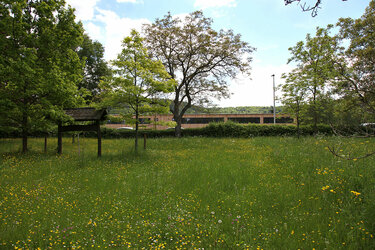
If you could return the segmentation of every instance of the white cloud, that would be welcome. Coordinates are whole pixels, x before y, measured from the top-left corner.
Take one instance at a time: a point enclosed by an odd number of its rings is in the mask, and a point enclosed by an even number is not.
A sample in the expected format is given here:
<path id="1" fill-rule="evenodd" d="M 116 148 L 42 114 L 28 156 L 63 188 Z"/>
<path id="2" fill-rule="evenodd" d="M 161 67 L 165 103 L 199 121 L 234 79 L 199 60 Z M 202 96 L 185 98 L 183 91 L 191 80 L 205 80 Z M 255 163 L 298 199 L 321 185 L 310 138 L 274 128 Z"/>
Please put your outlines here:
<path id="1" fill-rule="evenodd" d="M 227 11 L 226 11 L 222 9 L 213 9 L 211 12 L 212 17 L 217 18 L 221 18 L 226 16 L 227 15 Z"/>
<path id="2" fill-rule="evenodd" d="M 117 0 L 118 3 L 130 3 L 139 4 L 143 4 L 143 0 Z"/>
<path id="3" fill-rule="evenodd" d="M 102 35 L 102 30 L 100 26 L 96 25 L 93 23 L 91 22 L 87 22 L 89 23 L 85 24 L 85 29 L 88 34 L 89 34 L 92 39 L 97 40 L 102 40 L 103 36 Z"/>
<path id="4" fill-rule="evenodd" d="M 202 9 L 212 8 L 219 7 L 236 7 L 236 0 L 195 0 L 194 7 Z"/>
<path id="5" fill-rule="evenodd" d="M 102 43 L 105 48 L 105 59 L 110 60 L 115 59 L 117 55 L 121 50 L 121 44 L 123 39 L 130 34 L 131 29 L 141 30 L 143 24 L 151 22 L 147 19 L 140 19 L 120 18 L 114 11 L 99 9 L 96 4 L 101 0 L 67 0 L 67 3 L 76 9 L 75 13 L 78 20 L 83 21 L 85 30 L 93 40 L 97 40 Z M 119 2 L 123 2 L 140 3 L 140 0 L 116 0 Z"/>
<path id="6" fill-rule="evenodd" d="M 110 60 L 115 59 L 117 55 L 121 50 L 121 45 L 122 41 L 126 36 L 130 35 L 131 30 L 134 29 L 141 31 L 142 25 L 151 22 L 147 19 L 138 19 L 122 18 L 118 16 L 115 12 L 107 10 L 96 8 L 98 13 L 95 17 L 95 21 L 98 22 L 103 23 L 103 39 L 99 41 L 102 42 L 105 48 L 105 59 Z"/>
<path id="7" fill-rule="evenodd" d="M 223 99 L 219 102 L 216 102 L 219 106 L 224 107 L 249 106 L 273 106 L 273 79 L 270 75 L 275 74 L 275 85 L 278 86 L 285 81 L 281 77 L 282 73 L 286 73 L 291 71 L 292 67 L 288 65 L 282 65 L 276 66 L 270 65 L 268 66 L 253 66 L 251 79 L 247 78 L 244 76 L 239 76 L 236 80 L 232 81 L 229 87 L 230 91 L 234 94 L 228 99 Z M 280 105 L 277 101 L 275 105 Z"/>
<path id="8" fill-rule="evenodd" d="M 82 21 L 92 20 L 94 16 L 94 9 L 96 5 L 100 0 L 66 0 L 67 4 L 76 9 L 75 14 L 78 19 Z"/>

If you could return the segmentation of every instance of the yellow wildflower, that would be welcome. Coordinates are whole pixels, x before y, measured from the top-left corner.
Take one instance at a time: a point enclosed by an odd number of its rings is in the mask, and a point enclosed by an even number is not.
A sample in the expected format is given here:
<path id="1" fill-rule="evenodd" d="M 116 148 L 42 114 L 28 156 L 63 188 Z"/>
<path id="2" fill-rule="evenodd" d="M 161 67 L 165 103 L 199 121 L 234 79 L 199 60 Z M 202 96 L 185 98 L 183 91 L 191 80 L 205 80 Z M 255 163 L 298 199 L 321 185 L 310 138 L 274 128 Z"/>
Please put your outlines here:
<path id="1" fill-rule="evenodd" d="M 354 191 L 352 191 L 350 192 L 356 196 L 360 195 L 361 193 Z"/>

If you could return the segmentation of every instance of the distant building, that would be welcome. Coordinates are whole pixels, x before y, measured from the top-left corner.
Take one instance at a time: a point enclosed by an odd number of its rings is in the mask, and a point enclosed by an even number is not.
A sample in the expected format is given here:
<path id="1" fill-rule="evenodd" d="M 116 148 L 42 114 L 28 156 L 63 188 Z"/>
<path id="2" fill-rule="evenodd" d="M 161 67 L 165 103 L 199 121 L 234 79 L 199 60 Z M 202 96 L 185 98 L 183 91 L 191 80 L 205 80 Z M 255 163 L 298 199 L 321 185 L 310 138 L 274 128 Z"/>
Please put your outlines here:
<path id="1" fill-rule="evenodd" d="M 204 127 L 213 122 L 223 122 L 232 121 L 237 123 L 246 124 L 252 123 L 253 124 L 267 124 L 269 125 L 274 123 L 273 114 L 184 114 L 182 121 L 182 128 L 199 128 Z M 153 115 L 141 116 L 140 120 L 141 128 L 148 129 L 154 129 L 159 130 L 168 128 L 168 126 L 151 124 L 153 121 L 158 122 L 168 122 L 173 121 L 173 114 L 157 114 Z M 276 124 L 294 124 L 294 120 L 287 114 L 276 114 Z M 131 126 L 125 122 L 127 121 L 115 123 L 109 121 L 105 126 L 109 128 L 118 128 L 127 126 Z"/>

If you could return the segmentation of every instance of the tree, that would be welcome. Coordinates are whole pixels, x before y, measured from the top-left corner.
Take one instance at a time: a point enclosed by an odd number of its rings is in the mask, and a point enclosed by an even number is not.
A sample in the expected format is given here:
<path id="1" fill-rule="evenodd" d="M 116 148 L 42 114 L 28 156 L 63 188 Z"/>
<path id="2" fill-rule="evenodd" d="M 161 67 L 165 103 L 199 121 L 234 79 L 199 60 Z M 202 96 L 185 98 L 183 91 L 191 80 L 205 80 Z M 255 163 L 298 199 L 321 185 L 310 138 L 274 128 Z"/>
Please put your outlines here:
<path id="1" fill-rule="evenodd" d="M 330 24 L 327 29 L 321 28 L 317 28 L 315 37 L 311 37 L 308 33 L 306 37 L 306 42 L 299 41 L 296 46 L 289 48 L 292 56 L 288 61 L 288 63 L 293 62 L 297 63 L 297 67 L 293 71 L 293 72 L 286 76 L 287 80 L 287 85 L 296 85 L 293 87 L 284 86 L 286 91 L 283 96 L 285 100 L 294 96 L 294 91 L 290 91 L 287 89 L 292 89 L 297 90 L 301 88 L 306 92 L 306 97 L 309 98 L 309 104 L 308 106 L 312 115 L 312 122 L 316 132 L 317 130 L 317 125 L 323 113 L 322 101 L 325 100 L 330 81 L 336 77 L 336 72 L 333 65 L 341 48 L 336 38 L 330 36 L 330 30 L 334 27 Z M 290 97 L 289 94 L 293 94 Z"/>
<path id="2" fill-rule="evenodd" d="M 375 1 L 372 0 L 362 16 L 357 19 L 345 18 L 341 18 L 337 24 L 340 29 L 340 32 L 337 37 L 343 42 L 345 41 L 349 44 L 345 50 L 341 55 L 340 60 L 337 60 L 334 65 L 338 74 L 338 79 L 336 87 L 336 91 L 343 102 L 346 108 L 352 108 L 350 111 L 353 111 L 352 105 L 355 111 L 361 115 L 362 122 L 366 123 L 375 121 L 375 37 L 374 33 L 375 27 Z M 350 153 L 343 155 L 340 149 L 332 146 L 328 148 L 335 156 L 349 160 L 365 158 L 375 155 L 375 151 L 369 152 L 361 156 L 352 157 Z M 366 131 L 366 133 L 371 132 L 372 136 L 375 131 L 369 127 L 370 131 Z M 365 127 L 361 126 L 362 132 Z"/>
<path id="3" fill-rule="evenodd" d="M 174 90 L 173 111 L 172 109 L 174 120 L 177 124 L 174 132 L 177 137 L 181 137 L 181 128 L 182 118 L 185 113 L 193 104 L 197 105 L 208 103 L 210 97 L 228 97 L 229 93 L 226 80 L 233 78 L 240 72 L 246 74 L 250 74 L 250 65 L 251 59 L 250 54 L 255 50 L 242 40 L 240 35 L 235 35 L 232 30 L 224 31 L 225 30 L 216 31 L 211 27 L 212 23 L 212 19 L 204 17 L 202 11 L 197 11 L 192 13 L 185 17 L 184 21 L 178 18 L 173 18 L 169 12 L 163 19 L 158 19 L 152 24 L 143 26 L 146 37 L 145 41 L 150 52 L 154 58 L 161 60 L 167 71 L 177 83 Z"/>
<path id="4" fill-rule="evenodd" d="M 317 0 L 312 2 L 315 3 L 311 5 L 307 5 L 305 1 L 301 6 L 302 10 L 307 12 L 311 12 L 311 14 L 314 18 L 317 14 L 319 9 L 320 9 L 320 5 L 322 4 L 322 0 Z M 301 0 L 284 0 L 285 5 L 288 5 L 293 3 L 296 2 L 299 4 L 301 3 Z M 346 0 L 341 0 L 344 1 L 348 1 Z"/>
<path id="5" fill-rule="evenodd" d="M 281 85 L 281 89 L 283 94 L 281 98 L 282 103 L 285 107 L 287 112 L 293 115 L 296 120 L 297 130 L 297 134 L 299 138 L 300 134 L 301 115 L 303 107 L 306 103 L 306 99 L 308 86 L 307 86 L 306 82 L 299 78 L 299 72 L 297 68 L 288 74 L 283 74 L 282 77 L 286 79 L 285 84 Z"/>
<path id="6" fill-rule="evenodd" d="M 91 101 L 95 100 L 95 97 L 100 93 L 99 87 L 99 83 L 101 78 L 111 75 L 110 69 L 108 67 L 107 63 L 104 59 L 104 48 L 102 44 L 97 41 L 92 41 L 88 35 L 84 33 L 83 38 L 83 42 L 78 51 L 78 54 L 81 60 L 85 61 L 85 65 L 83 79 L 78 85 L 79 89 L 86 89 L 90 91 L 91 95 L 86 97 L 86 101 L 90 103 Z"/>
<path id="7" fill-rule="evenodd" d="M 359 102 L 364 113 L 370 113 L 374 118 L 375 112 L 375 37 L 374 33 L 375 29 L 375 1 L 372 0 L 367 8 L 361 18 L 354 20 L 350 18 L 341 18 L 337 24 L 340 29 L 339 39 L 342 41 L 348 41 L 349 45 L 343 54 L 341 60 L 336 61 L 335 65 L 341 81 L 339 85 L 337 85 L 338 91 L 343 98 L 356 98 Z"/>
<path id="8" fill-rule="evenodd" d="M 131 35 L 123 40 L 123 47 L 122 51 L 115 60 L 111 62 L 114 67 L 114 75 L 101 82 L 102 94 L 103 101 L 114 106 L 128 106 L 132 110 L 130 114 L 125 115 L 127 120 L 135 118 L 134 121 L 136 126 L 135 151 L 138 147 L 138 128 L 140 121 L 140 115 L 158 111 L 160 113 L 168 111 L 169 102 L 160 95 L 173 91 L 175 85 L 174 81 L 166 71 L 160 61 L 152 60 L 149 55 L 146 48 L 142 44 L 143 40 L 138 32 L 132 30 Z"/>
<path id="9" fill-rule="evenodd" d="M 50 119 L 56 120 L 64 117 L 63 107 L 74 106 L 77 102 L 77 89 L 76 84 L 81 80 L 82 66 L 75 50 L 81 43 L 83 30 L 80 24 L 75 23 L 73 9 L 66 7 L 63 0 L 38 1 L 34 0 L 9 0 L 0 2 L 1 19 L 0 24 L 0 94 L 1 126 L 6 129 L 10 127 L 16 127 L 21 130 L 23 139 L 22 148 L 23 153 L 28 150 L 27 139 L 31 131 L 47 124 Z"/>

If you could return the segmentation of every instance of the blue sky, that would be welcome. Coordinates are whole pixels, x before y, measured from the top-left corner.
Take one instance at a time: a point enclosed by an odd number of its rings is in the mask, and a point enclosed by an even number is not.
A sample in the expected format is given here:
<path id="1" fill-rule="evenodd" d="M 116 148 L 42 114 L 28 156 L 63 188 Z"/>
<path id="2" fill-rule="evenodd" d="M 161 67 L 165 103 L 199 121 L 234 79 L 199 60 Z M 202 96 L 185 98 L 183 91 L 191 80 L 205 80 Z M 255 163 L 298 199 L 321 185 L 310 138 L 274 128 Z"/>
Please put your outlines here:
<path id="1" fill-rule="evenodd" d="M 205 16 L 213 18 L 214 29 L 231 29 L 242 35 L 242 39 L 258 50 L 253 54 L 252 75 L 252 80 L 240 76 L 236 79 L 229 82 L 230 89 L 233 94 L 230 99 L 215 101 L 217 105 L 225 107 L 230 106 L 271 106 L 273 102 L 272 96 L 272 80 L 271 75 L 275 74 L 276 85 L 282 84 L 281 74 L 290 71 L 293 66 L 285 64 L 290 56 L 288 48 L 295 45 L 298 41 L 304 40 L 307 33 L 314 34 L 316 26 L 324 27 L 329 24 L 335 24 L 340 17 L 360 18 L 371 0 L 349 0 L 344 2 L 340 0 L 324 0 L 317 17 L 313 18 L 309 13 L 302 12 L 297 4 L 284 6 L 284 0 L 66 0 L 76 11 L 77 19 L 82 21 L 85 29 L 92 39 L 97 40 L 103 44 L 106 50 L 104 57 L 108 60 L 114 59 L 121 49 L 121 40 L 129 34 L 132 27 L 140 31 L 143 23 L 151 23 L 157 18 L 162 18 L 169 10 L 172 15 L 181 17 L 196 10 L 203 10 Z M 312 4 L 316 0 L 301 0 Z"/>

